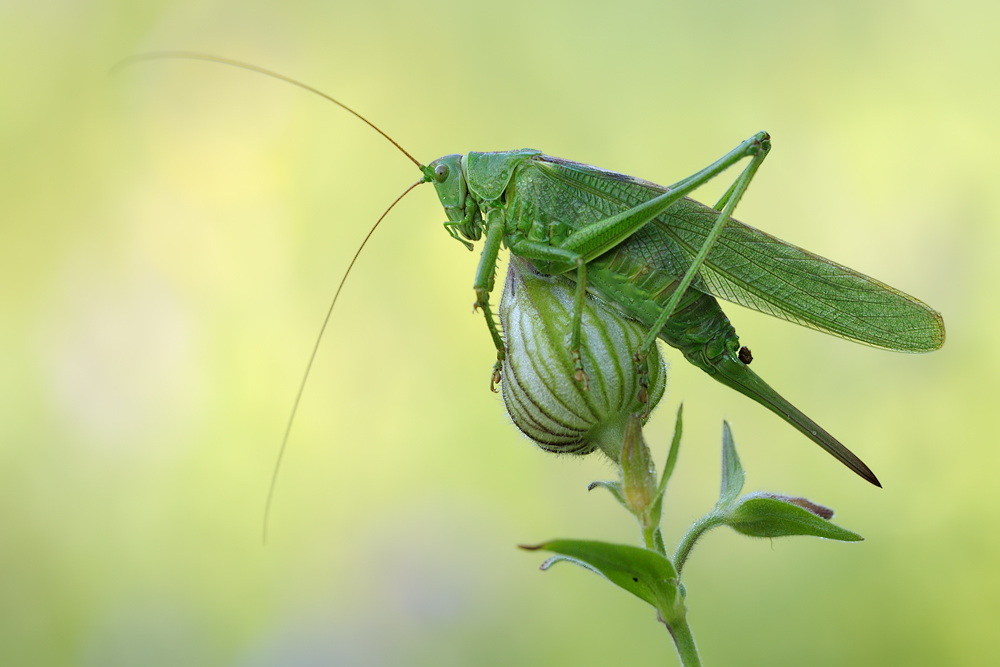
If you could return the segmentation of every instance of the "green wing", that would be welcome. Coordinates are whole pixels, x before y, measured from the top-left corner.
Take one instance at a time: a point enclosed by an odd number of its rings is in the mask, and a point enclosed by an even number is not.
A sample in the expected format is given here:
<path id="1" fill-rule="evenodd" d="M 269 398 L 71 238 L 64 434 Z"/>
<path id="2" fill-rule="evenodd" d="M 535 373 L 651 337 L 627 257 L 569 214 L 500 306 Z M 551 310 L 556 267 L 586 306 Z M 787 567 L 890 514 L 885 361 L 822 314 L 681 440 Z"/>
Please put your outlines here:
<path id="1" fill-rule="evenodd" d="M 946 336 L 941 315 L 922 302 L 879 281 L 790 244 L 732 219 L 706 260 L 694 287 L 719 298 L 830 334 L 884 349 L 912 352 L 929 352 L 942 347 Z M 719 215 L 714 209 L 689 198 L 679 202 L 625 242 L 638 244 L 656 267 L 681 277 Z M 576 190 L 582 218 L 606 217 L 656 196 L 667 189 L 646 181 L 545 156 L 538 162 L 542 174 Z"/>
<path id="2" fill-rule="evenodd" d="M 719 298 L 819 330 L 880 348 L 913 352 L 928 352 L 941 348 L 946 337 L 941 315 L 922 302 L 886 284 L 733 220 L 728 226 L 707 259 L 701 273 L 705 289 Z M 718 214 L 712 208 L 688 199 L 664 220 L 654 221 L 656 235 L 675 244 L 690 261 L 704 240 Z"/>

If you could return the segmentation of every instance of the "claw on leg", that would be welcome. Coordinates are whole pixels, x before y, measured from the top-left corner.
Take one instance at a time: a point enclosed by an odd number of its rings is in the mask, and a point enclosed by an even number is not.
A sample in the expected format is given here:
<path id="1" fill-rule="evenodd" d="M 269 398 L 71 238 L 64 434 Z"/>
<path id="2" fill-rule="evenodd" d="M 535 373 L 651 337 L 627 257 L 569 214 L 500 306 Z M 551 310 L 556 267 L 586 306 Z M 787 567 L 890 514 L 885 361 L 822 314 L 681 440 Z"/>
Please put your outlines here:
<path id="1" fill-rule="evenodd" d="M 497 393 L 496 385 L 501 382 L 502 375 L 501 374 L 502 363 L 499 359 L 495 365 L 493 369 L 491 378 L 490 387 L 491 392 Z"/>
<path id="2" fill-rule="evenodd" d="M 574 379 L 575 381 L 583 384 L 584 391 L 589 391 L 589 377 L 583 368 L 581 355 L 579 349 L 571 350 L 571 356 L 574 362 Z"/>
<path id="3" fill-rule="evenodd" d="M 647 354 L 637 350 L 633 358 L 636 365 L 636 370 L 638 378 L 638 386 L 639 384 L 638 397 L 639 401 L 646 406 L 643 417 L 648 417 L 650 407 L 648 402 L 649 394 L 648 390 L 649 380 L 649 368 L 647 362 Z"/>

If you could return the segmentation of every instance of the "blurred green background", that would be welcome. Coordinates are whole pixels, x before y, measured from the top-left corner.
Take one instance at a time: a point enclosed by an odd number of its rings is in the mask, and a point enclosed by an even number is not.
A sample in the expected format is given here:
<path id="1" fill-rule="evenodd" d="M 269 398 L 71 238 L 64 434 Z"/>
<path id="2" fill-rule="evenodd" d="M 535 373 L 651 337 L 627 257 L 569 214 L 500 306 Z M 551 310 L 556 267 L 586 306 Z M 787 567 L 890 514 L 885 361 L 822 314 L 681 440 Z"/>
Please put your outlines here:
<path id="1" fill-rule="evenodd" d="M 237 58 L 296 77 L 354 106 L 425 163 L 446 153 L 526 147 L 668 184 L 703 167 L 759 129 L 771 132 L 775 148 L 737 212 L 738 219 L 912 293 L 943 312 L 949 339 L 943 350 L 923 357 L 872 350 L 732 306 L 726 308 L 764 378 L 863 457 L 886 487 L 871 488 L 769 412 L 714 382 L 673 353 L 669 391 L 646 433 L 658 461 L 665 457 L 677 403 L 685 402 L 686 438 L 667 501 L 665 533 L 671 544 L 717 497 L 721 420 L 730 419 L 748 475 L 746 488 L 802 494 L 836 509 L 838 522 L 868 538 L 855 546 L 806 538 L 752 541 L 721 529 L 701 542 L 685 572 L 692 626 L 706 665 L 995 664 L 1000 608 L 1000 538 L 995 479 L 1000 459 L 991 420 L 998 395 L 997 317 L 1000 109 L 996 3 L 699 3 L 233 2 L 16 2 L 0 1 L 0 661 L 12 665 L 545 665 L 674 664 L 672 644 L 650 608 L 581 569 L 536 570 L 541 558 L 513 547 L 558 536 L 638 542 L 634 523 L 605 493 L 586 493 L 586 483 L 614 474 L 606 461 L 544 455 L 518 434 L 487 387 L 494 353 L 480 316 L 470 314 L 476 260 L 442 231 L 443 212 L 430 189 L 417 189 L 388 216 L 354 269 L 313 369 L 278 486 L 267 548 L 259 543 L 263 505 L 277 449 L 304 365 L 332 292 L 370 224 L 419 173 L 391 145 L 336 107 L 299 89 L 244 71 L 196 62 L 154 62 L 108 76 L 110 65 L 129 55 L 159 49 L 193 49 Z M 713 202 L 726 185 L 720 181 L 700 196 Z"/>

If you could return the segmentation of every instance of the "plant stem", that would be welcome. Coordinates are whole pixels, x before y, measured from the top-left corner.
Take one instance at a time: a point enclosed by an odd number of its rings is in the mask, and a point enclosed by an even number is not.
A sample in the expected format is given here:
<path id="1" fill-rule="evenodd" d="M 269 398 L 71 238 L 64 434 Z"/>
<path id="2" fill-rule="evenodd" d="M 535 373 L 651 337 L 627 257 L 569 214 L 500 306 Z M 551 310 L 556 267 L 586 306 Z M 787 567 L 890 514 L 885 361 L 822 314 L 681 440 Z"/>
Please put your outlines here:
<path id="1" fill-rule="evenodd" d="M 685 667 L 700 667 L 701 664 L 694 639 L 684 615 L 669 624 L 665 623 L 669 631 L 674 642 L 682 664 Z"/>
<path id="2" fill-rule="evenodd" d="M 715 512 L 710 512 L 696 522 L 685 535 L 677 549 L 673 561 L 676 570 L 679 576 L 683 567 L 695 543 L 700 536 L 709 530 L 724 523 L 723 517 Z"/>
<path id="3" fill-rule="evenodd" d="M 645 547 L 650 550 L 660 552 L 657 546 L 655 538 L 656 526 L 649 525 L 651 526 L 643 526 L 642 530 Z"/>

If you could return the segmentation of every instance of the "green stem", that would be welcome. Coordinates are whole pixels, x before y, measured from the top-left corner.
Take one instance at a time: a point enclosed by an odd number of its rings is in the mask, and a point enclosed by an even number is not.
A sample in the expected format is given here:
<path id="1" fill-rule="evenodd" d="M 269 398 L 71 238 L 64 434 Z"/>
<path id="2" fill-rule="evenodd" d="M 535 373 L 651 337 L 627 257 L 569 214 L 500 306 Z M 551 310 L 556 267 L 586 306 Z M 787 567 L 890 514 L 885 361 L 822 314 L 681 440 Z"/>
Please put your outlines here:
<path id="1" fill-rule="evenodd" d="M 723 525 L 724 521 L 723 517 L 715 512 L 711 512 L 700 519 L 692 526 L 682 540 L 677 549 L 673 560 L 675 568 L 679 576 L 692 548 L 697 540 L 707 531 L 718 526 Z"/>
<path id="2" fill-rule="evenodd" d="M 657 526 L 651 525 L 644 525 L 642 529 L 643 537 L 646 549 L 654 551 L 660 552 L 657 546 L 655 536 Z"/>
<path id="3" fill-rule="evenodd" d="M 700 667 L 701 664 L 694 639 L 684 615 L 669 624 L 665 623 L 669 631 L 674 642 L 682 664 L 685 667 Z"/>
<path id="4" fill-rule="evenodd" d="M 656 551 L 665 557 L 669 558 L 666 553 L 666 550 L 661 530 L 658 526 L 654 531 L 654 550 Z"/>

